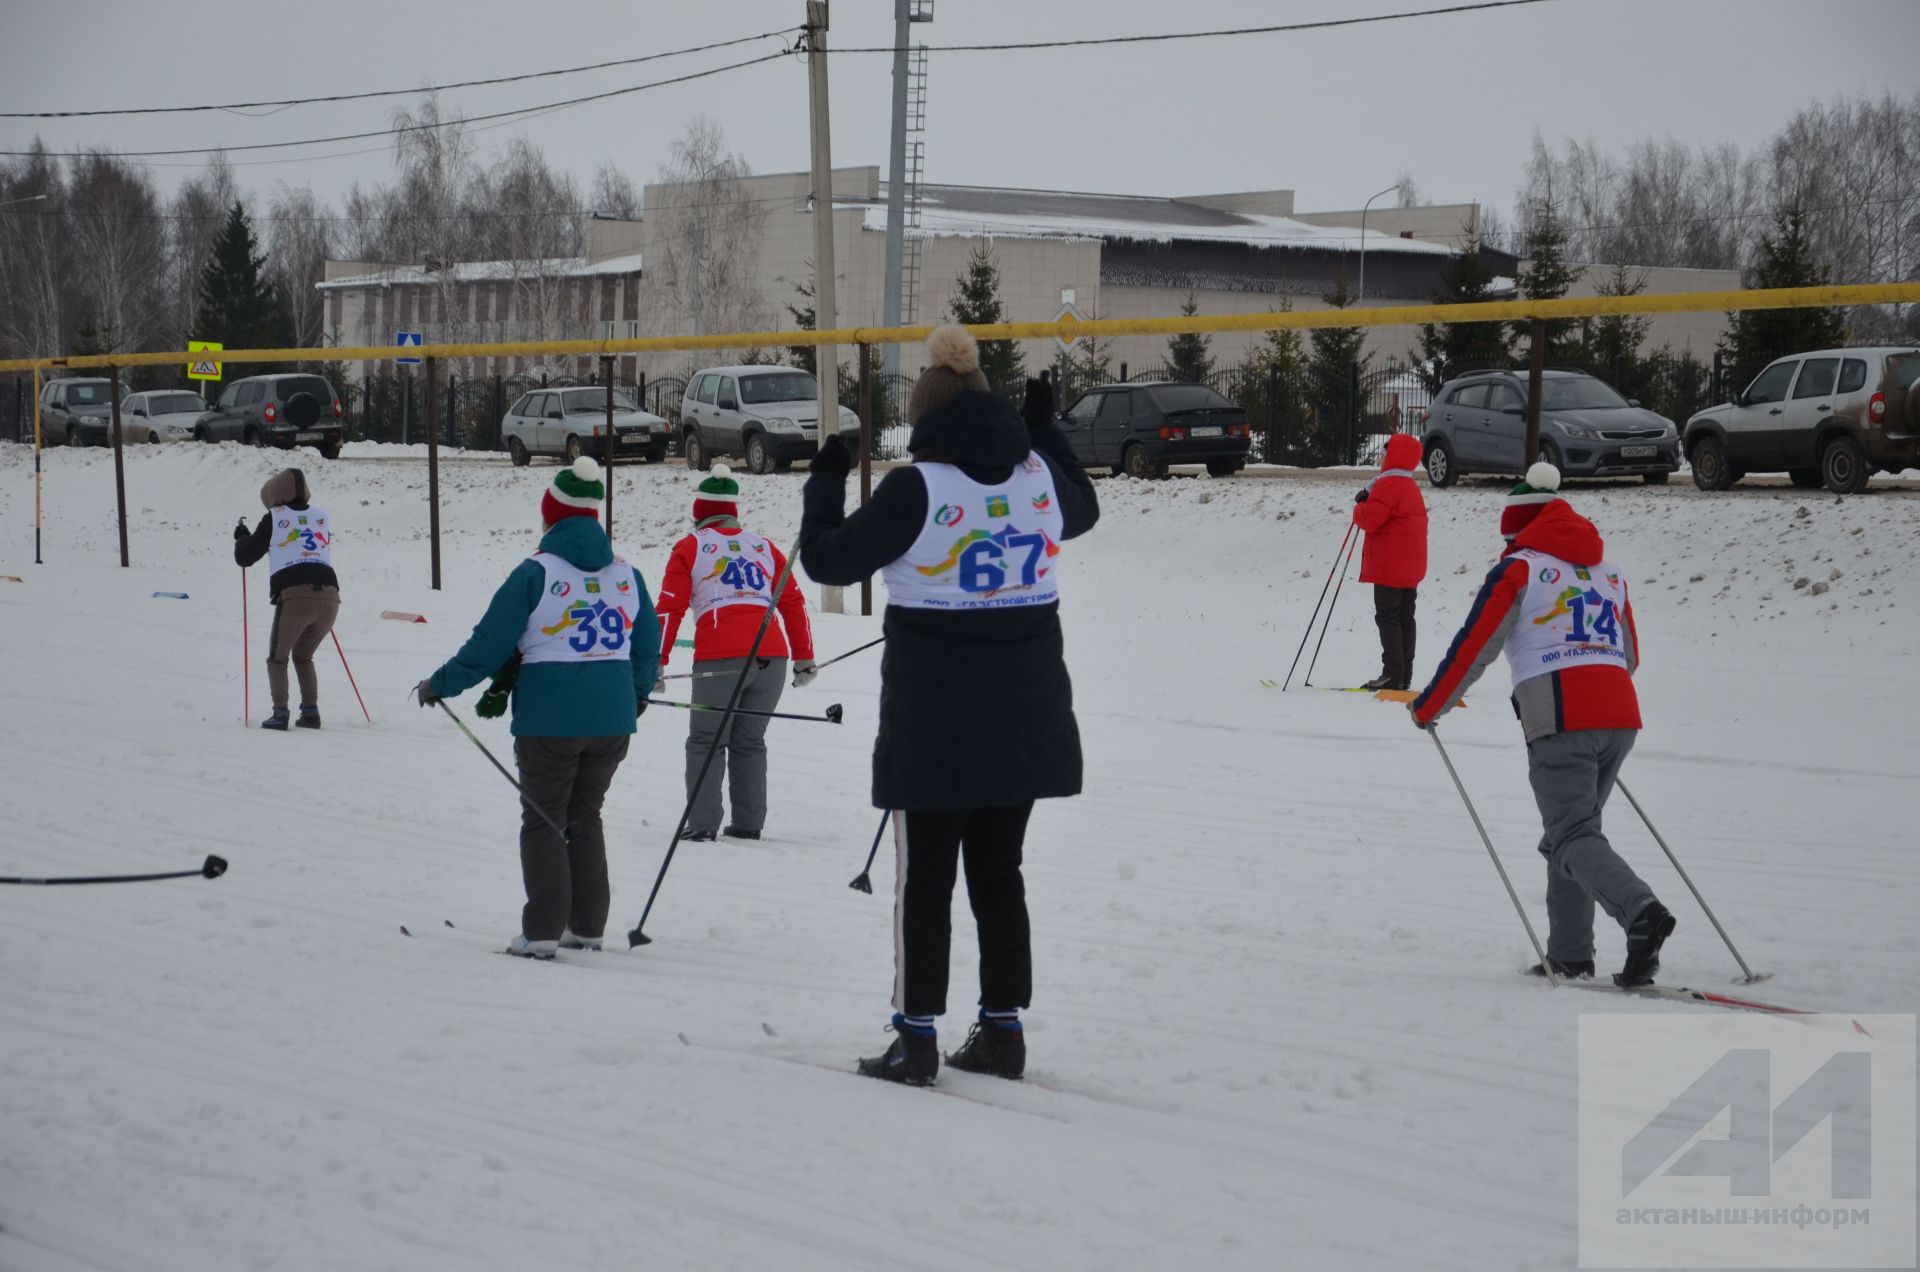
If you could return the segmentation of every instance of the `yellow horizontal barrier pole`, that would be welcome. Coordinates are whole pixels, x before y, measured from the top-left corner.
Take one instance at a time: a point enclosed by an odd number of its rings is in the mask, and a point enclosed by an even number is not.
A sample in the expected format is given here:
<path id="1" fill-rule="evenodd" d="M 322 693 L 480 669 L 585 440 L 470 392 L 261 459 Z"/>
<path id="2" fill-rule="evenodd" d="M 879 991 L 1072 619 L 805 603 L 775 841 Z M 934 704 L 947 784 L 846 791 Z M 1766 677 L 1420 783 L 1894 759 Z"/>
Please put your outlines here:
<path id="1" fill-rule="evenodd" d="M 1233 332 L 1578 318 L 1616 315 L 1854 306 L 1920 302 L 1920 282 L 1912 282 L 1406 306 L 1094 320 L 970 325 L 967 329 L 979 339 L 1010 340 Z M 903 327 L 862 327 L 820 331 L 784 331 L 622 339 L 283 349 L 226 349 L 217 358 L 231 364 L 331 361 L 388 363 L 400 357 L 468 358 L 598 356 L 659 352 L 831 345 L 916 343 L 930 335 L 932 325 Z M 182 351 L 0 360 L 0 372 L 184 364 L 198 357 Z"/>

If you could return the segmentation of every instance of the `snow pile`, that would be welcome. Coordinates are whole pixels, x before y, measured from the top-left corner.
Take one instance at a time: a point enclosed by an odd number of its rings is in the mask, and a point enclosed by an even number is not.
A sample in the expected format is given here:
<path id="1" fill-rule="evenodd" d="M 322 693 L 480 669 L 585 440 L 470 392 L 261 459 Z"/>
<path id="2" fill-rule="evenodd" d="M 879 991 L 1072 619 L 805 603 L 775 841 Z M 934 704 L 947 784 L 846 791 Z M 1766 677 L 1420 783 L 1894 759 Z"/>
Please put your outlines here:
<path id="1" fill-rule="evenodd" d="M 3 688 L 0 874 L 189 869 L 213 851 L 233 862 L 227 878 L 113 888 L 0 889 L 10 968 L 0 987 L 0 1258 L 6 1269 L 461 1268 L 537 1265 L 797 1268 L 1564 1267 L 1574 1264 L 1574 1049 L 1580 1012 L 1656 1009 L 1595 994 L 1555 994 L 1514 974 L 1531 952 L 1443 769 L 1400 709 L 1350 694 L 1276 690 L 1324 580 L 1358 480 L 1102 481 L 1103 524 L 1068 555 L 1066 637 L 1088 757 L 1086 795 L 1040 806 L 1028 845 L 1037 978 L 1028 1085 L 943 1074 L 942 1096 L 831 1073 L 886 1045 L 892 866 L 875 864 L 876 897 L 848 890 L 875 831 L 866 795 L 878 652 L 834 666 L 786 707 L 845 703 L 845 726 L 776 725 L 768 839 L 681 847 L 648 926 L 654 945 L 536 966 L 497 956 L 521 905 L 512 792 L 440 714 L 415 708 L 406 690 L 454 650 L 511 564 L 531 548 L 548 465 L 450 464 L 442 468 L 445 591 L 430 591 L 424 463 L 373 459 L 305 465 L 336 526 L 344 605 L 338 633 L 374 721 L 364 722 L 333 651 L 322 651 L 323 732 L 280 736 L 241 728 L 240 597 L 229 532 L 283 456 L 224 444 L 127 452 L 133 569 L 118 569 L 110 455 L 47 455 L 45 565 L 33 566 L 31 456 L 0 447 L 0 576 Z M 1765 996 L 1805 1006 L 1914 1012 L 1920 890 L 1912 855 L 1919 754 L 1904 617 L 1916 598 L 1920 498 L 1747 490 L 1714 497 L 1678 486 L 1573 488 L 1634 583 L 1648 727 L 1626 776 L 1755 964 L 1778 972 Z M 685 718 L 649 710 L 610 798 L 615 938 L 640 915 L 680 807 Z M 1488 683 L 1444 727 L 1464 779 L 1539 923 L 1538 825 L 1504 692 Z M 1427 675 L 1496 551 L 1500 483 L 1427 492 L 1434 532 L 1417 668 Z M 1663 980 L 1724 988 L 1733 964 L 1624 803 L 1609 818 L 1616 842 L 1681 917 Z M 690 509 L 686 471 L 640 466 L 616 471 L 616 543 L 654 580 Z M 1353 685 L 1377 670 L 1369 595 L 1348 579 L 1314 681 Z M 744 478 L 748 521 L 790 546 L 802 476 Z M 947 1048 L 965 1035 L 975 952 L 959 897 Z M 823 657 L 878 635 L 878 618 L 820 617 Z M 270 621 L 258 570 L 248 579 L 256 663 Z M 472 697 L 455 704 L 495 754 L 508 754 L 506 728 L 471 717 Z M 982 703 L 1020 746 L 1019 703 Z M 424 613 L 426 625 L 380 621 L 383 609 Z M 266 710 L 258 664 L 250 714 Z"/>

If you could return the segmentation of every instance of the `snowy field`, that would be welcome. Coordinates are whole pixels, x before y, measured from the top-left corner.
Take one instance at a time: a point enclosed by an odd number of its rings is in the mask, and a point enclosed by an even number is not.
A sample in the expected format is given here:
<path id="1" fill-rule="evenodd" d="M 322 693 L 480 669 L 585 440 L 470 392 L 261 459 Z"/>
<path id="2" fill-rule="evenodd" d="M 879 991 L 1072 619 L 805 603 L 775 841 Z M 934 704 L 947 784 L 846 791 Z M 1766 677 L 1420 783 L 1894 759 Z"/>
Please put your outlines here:
<path id="1" fill-rule="evenodd" d="M 1438 758 L 1401 709 L 1358 695 L 1262 688 L 1284 675 L 1342 532 L 1352 482 L 1269 480 L 1102 481 L 1103 523 L 1067 557 L 1065 627 L 1087 753 L 1087 794 L 1039 807 L 1028 845 L 1037 978 L 1026 1085 L 944 1072 L 936 1094 L 835 1073 L 885 1046 L 891 950 L 888 854 L 871 897 L 850 890 L 878 820 L 865 799 L 879 663 L 861 654 L 784 699 L 793 711 L 845 704 L 845 726 L 775 723 L 772 818 L 765 843 L 686 845 L 647 927 L 655 944 L 537 965 L 497 956 L 521 905 L 513 793 L 447 720 L 406 693 L 459 645 L 505 571 L 536 542 L 536 502 L 553 469 L 456 462 L 442 467 L 445 591 L 429 591 L 424 464 L 306 462 L 335 526 L 344 601 L 338 631 L 374 721 L 365 723 L 331 647 L 321 654 L 324 731 L 280 736 L 241 727 L 240 586 L 229 533 L 281 456 L 227 445 L 128 450 L 133 569 L 118 569 L 109 453 L 49 454 L 44 565 L 33 565 L 31 452 L 0 445 L 0 576 L 0 740 L 0 874 L 191 869 L 210 851 L 231 859 L 226 878 L 107 888 L 0 888 L 0 1267 L 10 1272 L 518 1268 L 1566 1268 L 1575 1265 L 1575 1040 L 1581 1013 L 1681 1011 L 1668 1004 L 1549 989 L 1516 975 L 1532 952 Z M 1913 624 L 1920 605 L 1920 497 L 1759 489 L 1707 496 L 1680 484 L 1573 488 L 1635 585 L 1647 729 L 1624 774 L 1781 1003 L 1862 1013 L 1920 1010 Z M 683 712 L 649 711 L 608 803 L 616 937 L 638 918 L 682 803 Z M 1538 823 L 1503 685 L 1489 681 L 1442 733 L 1539 925 Z M 1498 483 L 1428 493 L 1434 567 L 1422 594 L 1419 677 L 1427 676 L 1497 549 Z M 1612 836 L 1681 918 L 1662 981 L 1725 989 L 1736 968 L 1646 832 L 1617 801 Z M 683 468 L 619 470 L 615 542 L 655 582 L 691 503 Z M 1315 680 L 1354 685 L 1378 670 L 1369 595 L 1348 583 Z M 745 479 L 747 521 L 790 545 L 802 475 Z M 956 897 L 955 992 L 942 1046 L 957 1046 L 971 1014 L 972 926 Z M 820 618 L 823 658 L 878 635 L 879 619 Z M 271 618 L 259 569 L 249 577 L 256 661 Z M 254 666 L 251 719 L 266 712 L 263 667 Z M 506 755 L 505 722 L 473 722 Z M 426 625 L 379 620 L 386 609 L 422 612 Z M 1620 958 L 1603 918 L 1602 967 Z"/>

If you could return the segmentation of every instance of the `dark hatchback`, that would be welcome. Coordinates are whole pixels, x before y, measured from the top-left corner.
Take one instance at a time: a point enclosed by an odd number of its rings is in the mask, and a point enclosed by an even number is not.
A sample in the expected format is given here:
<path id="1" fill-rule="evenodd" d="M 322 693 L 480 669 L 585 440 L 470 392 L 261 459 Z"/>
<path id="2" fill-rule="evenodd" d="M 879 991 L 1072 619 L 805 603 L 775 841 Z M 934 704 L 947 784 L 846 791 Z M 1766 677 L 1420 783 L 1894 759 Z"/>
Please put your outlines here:
<path id="1" fill-rule="evenodd" d="M 228 383 L 215 404 L 195 422 L 194 437 L 203 442 L 239 441 L 249 445 L 268 445 L 285 448 L 308 444 L 318 448 L 324 459 L 338 458 L 343 439 L 344 413 L 330 382 L 318 375 L 293 373 L 248 377 Z"/>
<path id="2" fill-rule="evenodd" d="M 1140 478 L 1164 478 L 1171 464 L 1203 464 L 1213 476 L 1229 476 L 1246 465 L 1251 442 L 1247 413 L 1218 392 L 1202 384 L 1177 382 L 1131 382 L 1103 386 L 1084 392 L 1060 418 L 1061 426 L 1083 467 L 1103 467 Z"/>

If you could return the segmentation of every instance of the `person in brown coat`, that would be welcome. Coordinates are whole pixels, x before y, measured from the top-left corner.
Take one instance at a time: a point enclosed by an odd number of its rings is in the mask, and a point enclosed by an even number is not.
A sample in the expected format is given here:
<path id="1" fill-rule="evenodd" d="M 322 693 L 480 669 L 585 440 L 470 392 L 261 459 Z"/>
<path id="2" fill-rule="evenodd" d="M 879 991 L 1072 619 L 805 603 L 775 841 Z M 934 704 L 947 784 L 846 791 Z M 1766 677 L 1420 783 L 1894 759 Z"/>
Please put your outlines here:
<path id="1" fill-rule="evenodd" d="M 234 559 L 243 568 L 268 558 L 270 599 L 275 609 L 267 665 L 273 713 L 260 727 L 283 732 L 290 726 L 288 664 L 291 660 L 300 686 L 301 704 L 297 728 L 321 728 L 313 654 L 332 630 L 340 605 L 338 581 L 331 562 L 331 527 L 326 509 L 314 506 L 302 470 L 290 467 L 273 474 L 261 488 L 260 497 L 267 510 L 250 532 L 243 517 L 234 532 Z"/>

